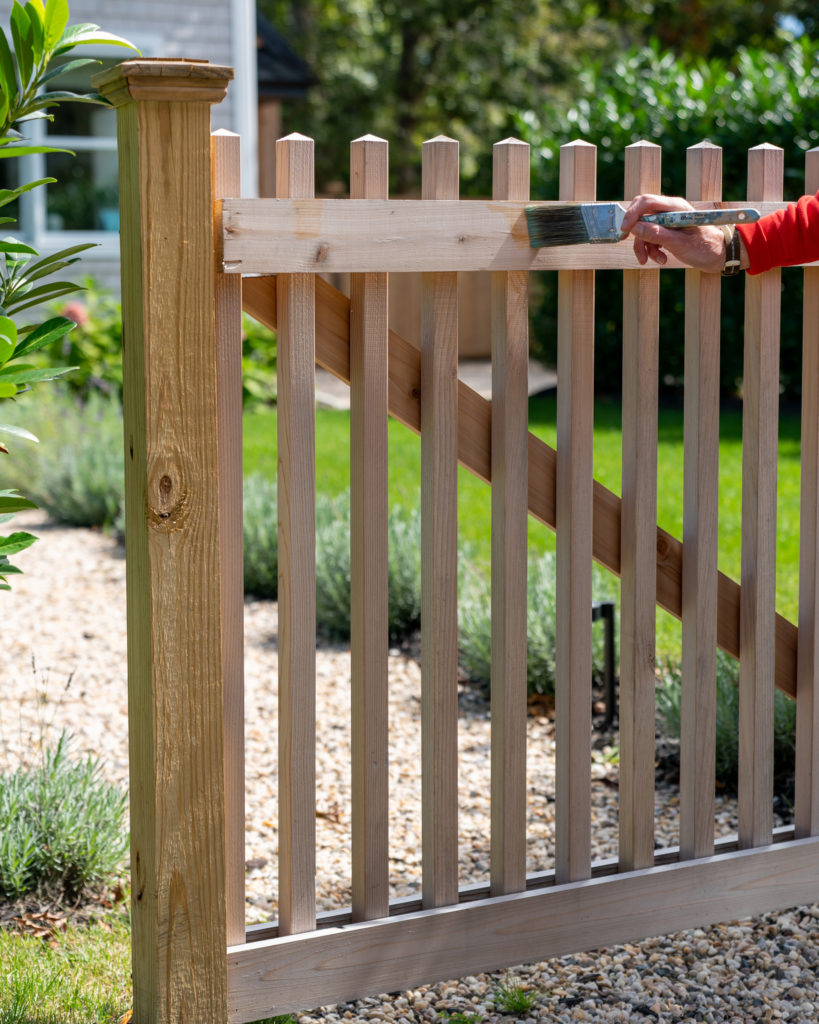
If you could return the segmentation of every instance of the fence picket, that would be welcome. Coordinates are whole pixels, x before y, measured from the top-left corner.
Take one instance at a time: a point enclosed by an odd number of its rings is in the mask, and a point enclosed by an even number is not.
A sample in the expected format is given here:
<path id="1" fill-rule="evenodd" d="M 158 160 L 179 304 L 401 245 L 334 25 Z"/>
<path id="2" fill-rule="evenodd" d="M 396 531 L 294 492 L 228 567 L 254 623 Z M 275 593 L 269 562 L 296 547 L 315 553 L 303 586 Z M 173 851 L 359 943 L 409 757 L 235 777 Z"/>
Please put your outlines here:
<path id="1" fill-rule="evenodd" d="M 422 278 L 421 404 L 422 607 L 422 820 L 423 894 L 425 908 L 458 902 L 457 626 L 457 445 L 458 441 L 457 362 L 457 273 L 423 273 Z M 424 199 L 454 199 L 459 191 L 458 142 L 439 136 L 422 144 L 422 190 Z"/>
<path id="2" fill-rule="evenodd" d="M 315 276 L 298 274 L 277 277 L 277 312 L 278 316 L 277 375 L 279 562 L 278 623 L 279 711 L 279 914 L 281 934 L 293 934 L 315 928 L 315 436 Z M 277 196 L 308 197 L 313 196 L 313 140 L 294 134 L 276 142 Z"/>
<path id="3" fill-rule="evenodd" d="M 710 856 L 714 850 L 714 808 L 715 772 L 718 522 L 718 493 L 721 277 L 688 269 L 685 282 L 684 473 L 682 615 L 682 670 L 680 772 L 680 854 L 686 858 Z M 709 142 L 689 148 L 687 158 L 687 197 L 691 200 L 722 200 L 722 150 Z"/>
<path id="4" fill-rule="evenodd" d="M 492 584 L 491 715 L 492 723 L 491 878 L 493 895 L 524 890 L 526 882 L 526 705 L 527 671 L 528 367 L 528 273 L 519 271 L 492 274 L 492 529 Z M 529 145 L 510 139 L 493 146 L 493 199 L 529 199 Z"/>
<path id="5" fill-rule="evenodd" d="M 744 848 L 770 843 L 773 824 L 773 746 L 775 584 L 780 308 L 781 270 L 746 278 L 743 396 L 743 456 L 740 640 L 740 724 L 739 747 L 739 838 Z M 783 184 L 783 150 L 765 143 L 749 151 L 748 170 L 748 201 L 781 199 Z"/>
<path id="6" fill-rule="evenodd" d="M 658 344 L 659 314 L 659 269 L 623 272 L 622 520 L 621 524 L 620 741 L 620 868 L 630 870 L 653 865 L 654 835 L 654 772 L 655 748 L 654 725 L 656 578 L 657 441 Z M 636 143 L 626 148 L 625 193 L 628 198 L 643 192 L 660 192 L 661 147 L 648 143 Z"/>
<path id="7" fill-rule="evenodd" d="M 222 554 L 221 603 L 224 720 L 226 903 L 227 944 L 243 941 L 245 932 L 245 843 L 244 681 L 243 493 L 242 478 L 242 405 L 241 280 L 216 272 L 214 283 L 217 375 L 217 447 L 219 471 L 219 541 Z M 240 137 L 233 133 L 222 130 L 212 133 L 212 174 L 214 199 L 239 195 L 241 191 L 240 158 Z"/>
<path id="8" fill-rule="evenodd" d="M 351 585 L 352 763 L 352 897 L 354 921 L 385 917 L 389 912 L 388 871 L 388 602 L 385 597 L 388 591 L 388 456 L 387 443 L 388 403 L 388 275 L 371 273 L 350 276 Z M 351 143 L 351 198 L 386 198 L 388 193 L 388 143 L 382 139 L 367 135 Z"/>
<path id="9" fill-rule="evenodd" d="M 801 465 L 800 554 L 799 587 L 799 624 L 797 658 L 797 694 L 798 710 L 796 732 L 795 813 L 796 834 L 801 838 L 819 833 L 819 693 L 819 644 L 819 594 L 816 589 L 819 578 L 819 268 L 805 268 L 804 276 Z M 806 153 L 806 194 L 819 192 L 819 147 Z"/>
<path id="10" fill-rule="evenodd" d="M 591 866 L 591 675 L 593 488 L 593 406 L 594 271 L 559 271 L 556 508 L 556 784 L 555 813 L 556 879 L 561 883 L 589 877 Z M 589 200 L 596 198 L 596 147 L 581 141 L 561 146 L 560 171 L 560 200 Z"/>

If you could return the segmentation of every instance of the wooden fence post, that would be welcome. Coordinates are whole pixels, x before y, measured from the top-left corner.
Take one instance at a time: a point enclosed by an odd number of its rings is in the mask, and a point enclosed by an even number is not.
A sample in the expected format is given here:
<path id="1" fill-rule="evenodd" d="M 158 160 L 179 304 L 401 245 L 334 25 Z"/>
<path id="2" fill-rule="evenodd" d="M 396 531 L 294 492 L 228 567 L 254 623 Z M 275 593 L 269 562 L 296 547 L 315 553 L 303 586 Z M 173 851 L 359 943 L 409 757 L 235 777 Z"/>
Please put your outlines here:
<path id="1" fill-rule="evenodd" d="M 124 343 L 124 420 L 125 446 L 134 1016 L 135 1024 L 166 1024 L 185 1021 L 219 1024 L 227 1019 L 220 575 L 217 444 L 212 429 L 217 385 L 215 340 L 210 105 L 223 99 L 232 70 L 203 62 L 135 60 L 100 75 L 94 85 L 118 107 Z"/>

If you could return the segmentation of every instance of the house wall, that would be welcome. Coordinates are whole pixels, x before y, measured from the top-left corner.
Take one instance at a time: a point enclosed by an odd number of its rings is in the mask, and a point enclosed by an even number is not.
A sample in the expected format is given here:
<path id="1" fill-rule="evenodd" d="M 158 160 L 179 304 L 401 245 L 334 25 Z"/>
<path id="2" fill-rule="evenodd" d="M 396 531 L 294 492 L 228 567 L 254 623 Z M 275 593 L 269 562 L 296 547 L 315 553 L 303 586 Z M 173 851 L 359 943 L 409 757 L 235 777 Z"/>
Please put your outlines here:
<path id="1" fill-rule="evenodd" d="M 228 129 L 242 134 L 244 194 L 255 195 L 256 110 L 239 109 L 238 96 L 245 96 L 245 109 L 250 96 L 255 103 L 255 5 L 253 0 L 177 0 L 173 3 L 160 0 L 70 0 L 71 23 L 91 22 L 134 43 L 146 57 L 202 59 L 236 68 L 237 76 L 229 87 L 226 99 L 212 110 L 213 129 Z M 114 237 L 84 254 L 79 274 L 90 276 L 119 292 L 119 264 L 118 239 Z M 0 0 L 0 22 L 9 37 L 8 26 L 12 0 Z M 94 52 L 125 60 L 132 56 L 127 50 L 112 47 Z M 252 66 L 240 58 L 251 57 Z M 44 252 L 54 246 L 40 246 Z M 243 32 L 248 39 L 236 37 Z"/>

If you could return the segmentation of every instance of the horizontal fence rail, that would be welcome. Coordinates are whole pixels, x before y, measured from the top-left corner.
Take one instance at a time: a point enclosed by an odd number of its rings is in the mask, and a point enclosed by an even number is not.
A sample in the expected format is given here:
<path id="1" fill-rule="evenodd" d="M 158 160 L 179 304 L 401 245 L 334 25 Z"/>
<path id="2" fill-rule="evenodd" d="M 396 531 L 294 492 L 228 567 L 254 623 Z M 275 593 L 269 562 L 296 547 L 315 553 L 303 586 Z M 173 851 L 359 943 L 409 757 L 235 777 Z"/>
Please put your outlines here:
<path id="1" fill-rule="evenodd" d="M 639 268 L 629 240 L 622 243 L 531 248 L 524 213 L 527 201 L 435 200 L 272 200 L 225 199 L 222 203 L 222 229 L 218 249 L 224 273 L 261 274 L 290 273 L 453 271 L 528 271 L 558 269 L 614 270 Z M 718 203 L 694 202 L 696 208 L 737 208 L 750 205 L 748 201 Z M 783 207 L 784 203 L 761 202 L 753 204 L 764 214 Z M 667 268 L 683 266 L 670 255 Z"/>
<path id="2" fill-rule="evenodd" d="M 659 269 L 638 267 L 630 243 L 532 249 L 523 212 L 529 195 L 529 147 L 508 139 L 493 148 L 493 199 L 460 201 L 457 142 L 440 135 L 423 144 L 421 200 L 388 199 L 387 143 L 367 135 L 351 144 L 351 199 L 314 199 L 313 141 L 297 134 L 277 142 L 277 200 L 236 198 L 237 139 L 214 137 L 212 173 L 206 108 L 223 94 L 228 72 L 193 62 L 130 62 L 107 83 L 119 104 L 129 381 L 126 388 L 135 1012 L 141 1022 L 195 1018 L 215 1024 L 255 1019 L 808 902 L 819 894 L 819 722 L 816 714 L 819 425 L 817 403 L 819 268 L 806 268 L 799 628 L 774 611 L 779 328 L 779 272 L 746 281 L 741 581 L 717 572 L 720 279 L 686 270 L 683 538 L 656 526 Z M 243 929 L 243 785 L 240 573 L 240 290 L 243 309 L 278 333 L 278 920 Z M 316 497 L 315 365 L 349 383 L 351 396 L 351 907 L 323 914 L 316 910 Z M 420 730 L 421 868 L 418 896 L 390 902 L 387 598 L 388 415 L 421 434 L 422 625 Z M 458 859 L 457 464 L 492 485 L 492 637 L 490 874 L 485 884 L 460 885 Z M 554 869 L 526 875 L 526 529 L 529 515 L 556 530 L 556 767 L 552 793 L 537 785 L 529 800 L 555 800 Z M 591 568 L 594 560 L 621 577 L 619 853 L 595 862 L 591 826 Z M 654 616 L 659 605 L 683 621 L 680 846 L 654 850 Z M 623 498 L 593 479 L 595 272 L 623 270 Z M 527 421 L 528 273 L 558 270 L 557 447 L 529 434 Z M 714 836 L 715 651 L 718 645 L 740 659 L 740 769 L 737 837 Z M 782 207 L 782 151 L 766 145 L 750 151 L 747 200 L 723 201 L 720 150 L 706 143 L 687 151 L 687 195 L 696 207 L 755 205 L 764 213 Z M 458 271 L 492 270 L 492 401 L 458 380 Z M 799 700 L 795 826 L 774 829 L 772 723 L 775 686 Z M 420 273 L 420 348 L 389 329 L 388 273 Z M 559 201 L 596 199 L 596 148 L 579 140 L 561 148 Z M 660 148 L 641 142 L 627 148 L 624 196 L 660 189 Z M 349 297 L 318 276 L 350 273 Z M 808 186 L 819 187 L 818 152 L 808 154 Z"/>

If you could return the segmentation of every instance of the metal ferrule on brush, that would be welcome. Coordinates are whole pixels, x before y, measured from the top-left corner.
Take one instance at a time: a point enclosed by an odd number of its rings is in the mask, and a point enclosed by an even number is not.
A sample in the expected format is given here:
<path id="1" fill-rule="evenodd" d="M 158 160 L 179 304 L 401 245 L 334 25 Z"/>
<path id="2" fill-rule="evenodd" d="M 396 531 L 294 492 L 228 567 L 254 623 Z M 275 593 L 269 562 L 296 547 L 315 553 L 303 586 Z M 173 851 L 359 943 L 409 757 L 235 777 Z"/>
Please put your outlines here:
<path id="1" fill-rule="evenodd" d="M 625 212 L 617 203 L 591 203 L 581 205 L 582 214 L 587 233 L 589 243 L 612 243 L 621 241 L 621 226 Z"/>

